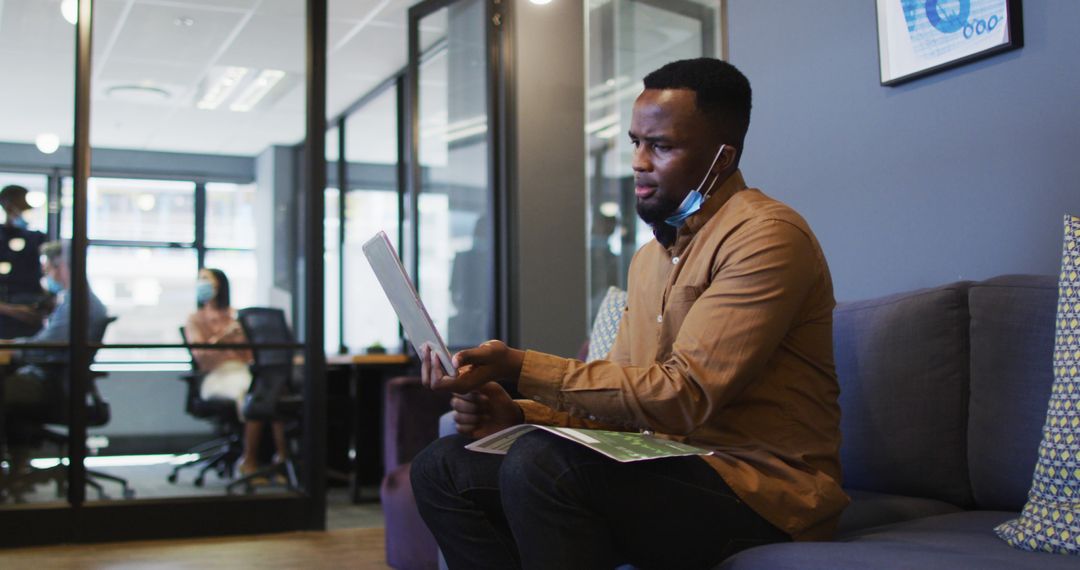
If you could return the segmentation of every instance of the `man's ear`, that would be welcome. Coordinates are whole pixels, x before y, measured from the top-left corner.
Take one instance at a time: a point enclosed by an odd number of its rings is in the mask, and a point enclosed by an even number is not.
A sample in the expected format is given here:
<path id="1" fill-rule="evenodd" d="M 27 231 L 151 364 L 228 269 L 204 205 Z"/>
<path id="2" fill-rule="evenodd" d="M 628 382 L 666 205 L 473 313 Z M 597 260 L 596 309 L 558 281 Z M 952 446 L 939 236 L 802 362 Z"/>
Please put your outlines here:
<path id="1" fill-rule="evenodd" d="M 731 144 L 725 144 L 720 157 L 717 161 L 715 172 L 719 175 L 734 170 L 739 150 Z"/>

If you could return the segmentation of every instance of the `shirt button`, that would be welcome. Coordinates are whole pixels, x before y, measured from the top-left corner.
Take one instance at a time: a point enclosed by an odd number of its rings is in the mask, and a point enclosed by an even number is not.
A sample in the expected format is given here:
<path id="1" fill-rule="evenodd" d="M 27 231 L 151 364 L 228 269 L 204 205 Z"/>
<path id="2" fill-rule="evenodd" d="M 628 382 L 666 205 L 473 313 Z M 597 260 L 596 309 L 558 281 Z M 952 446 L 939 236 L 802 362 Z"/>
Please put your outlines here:
<path id="1" fill-rule="evenodd" d="M 656 320 L 657 323 L 662 323 L 663 317 L 662 319 L 662 314 L 658 314 L 660 315 L 657 315 Z"/>
<path id="2" fill-rule="evenodd" d="M 681 259 L 677 256 L 676 256 L 672 258 L 672 264 L 678 264 L 680 260 Z"/>

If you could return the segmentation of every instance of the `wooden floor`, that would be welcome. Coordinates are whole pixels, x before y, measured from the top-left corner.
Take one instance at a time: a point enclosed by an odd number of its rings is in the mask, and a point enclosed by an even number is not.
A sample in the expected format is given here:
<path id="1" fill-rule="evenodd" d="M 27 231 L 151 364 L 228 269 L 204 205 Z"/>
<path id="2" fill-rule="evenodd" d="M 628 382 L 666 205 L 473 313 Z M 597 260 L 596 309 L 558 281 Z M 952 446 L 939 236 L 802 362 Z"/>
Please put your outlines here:
<path id="1" fill-rule="evenodd" d="M 0 569 L 58 570 L 180 570 L 265 568 L 326 569 L 386 569 L 383 528 L 364 528 L 235 537 L 56 546 L 0 550 Z"/>

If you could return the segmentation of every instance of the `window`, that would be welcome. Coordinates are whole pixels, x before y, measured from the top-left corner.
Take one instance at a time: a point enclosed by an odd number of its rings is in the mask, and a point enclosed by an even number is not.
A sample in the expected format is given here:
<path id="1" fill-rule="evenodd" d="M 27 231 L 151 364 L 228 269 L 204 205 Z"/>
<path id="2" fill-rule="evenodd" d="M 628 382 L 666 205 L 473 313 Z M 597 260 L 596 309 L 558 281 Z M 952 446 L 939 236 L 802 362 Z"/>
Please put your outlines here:
<path id="1" fill-rule="evenodd" d="M 199 266 L 222 269 L 229 279 L 232 307 L 239 308 L 255 304 L 256 285 L 254 185 L 219 182 L 200 184 L 193 181 L 132 179 L 96 177 L 88 181 L 88 234 L 87 273 L 90 287 L 116 321 L 108 327 L 103 344 L 172 344 L 180 342 L 179 330 L 195 307 L 195 284 Z M 189 356 L 184 348 L 101 349 L 95 357 L 98 364 L 171 362 L 187 364 Z M 61 208 L 71 208 L 71 178 L 63 179 Z M 68 240 L 72 234 L 71 215 L 64 215 L 60 235 Z M 205 192 L 205 212 L 196 210 L 198 192 Z M 205 236 L 197 236 L 198 217 L 204 218 Z"/>

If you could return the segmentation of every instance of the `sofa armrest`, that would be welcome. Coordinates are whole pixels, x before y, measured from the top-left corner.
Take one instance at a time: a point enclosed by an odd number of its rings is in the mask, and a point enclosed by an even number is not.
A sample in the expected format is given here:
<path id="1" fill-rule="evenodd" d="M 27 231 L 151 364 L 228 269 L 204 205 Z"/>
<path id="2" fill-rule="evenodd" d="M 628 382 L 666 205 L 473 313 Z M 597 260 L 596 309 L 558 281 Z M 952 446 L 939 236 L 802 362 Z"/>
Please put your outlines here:
<path id="1" fill-rule="evenodd" d="M 439 416 L 450 409 L 450 393 L 433 391 L 423 386 L 418 376 L 402 376 L 391 379 L 386 385 L 384 404 L 383 429 L 384 473 L 390 473 L 400 465 L 410 462 L 416 454 L 438 437 Z"/>

